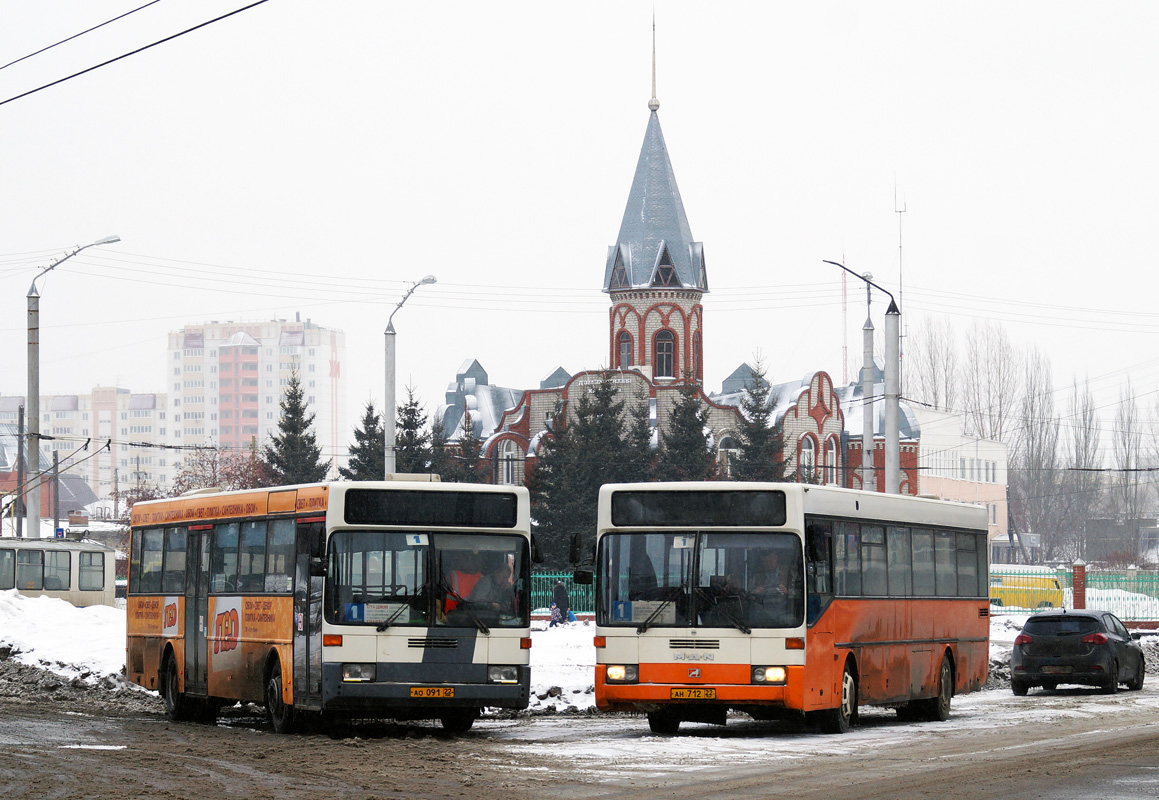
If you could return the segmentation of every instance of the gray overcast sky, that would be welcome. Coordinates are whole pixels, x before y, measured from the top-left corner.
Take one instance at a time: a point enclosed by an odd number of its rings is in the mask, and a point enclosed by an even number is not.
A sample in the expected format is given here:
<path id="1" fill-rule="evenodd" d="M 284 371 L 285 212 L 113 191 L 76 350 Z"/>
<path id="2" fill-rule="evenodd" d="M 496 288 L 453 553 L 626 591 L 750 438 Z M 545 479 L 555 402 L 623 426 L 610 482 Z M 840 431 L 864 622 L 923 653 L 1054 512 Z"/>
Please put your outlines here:
<path id="1" fill-rule="evenodd" d="M 387 315 L 411 282 L 433 272 L 439 284 L 420 288 L 397 317 L 400 388 L 410 384 L 431 411 L 466 358 L 478 358 L 495 384 L 531 388 L 555 368 L 598 368 L 607 358 L 607 297 L 600 292 L 607 247 L 614 244 L 649 112 L 652 3 L 513 3 L 272 0 L 239 15 L 0 108 L 0 394 L 24 394 L 25 294 L 33 274 L 73 246 L 118 233 L 122 243 L 88 250 L 48 275 L 42 290 L 42 391 L 87 392 L 96 384 L 164 392 L 165 333 L 188 322 L 304 317 L 347 333 L 350 424 L 367 398 L 382 402 L 382 335 Z M 1057 386 L 1089 375 L 1102 403 L 1112 403 L 1127 376 L 1150 403 L 1159 373 L 1153 296 L 1159 179 L 1155 100 L 1159 6 L 1147 3 L 658 3 L 656 8 L 660 118 L 694 236 L 705 245 L 711 294 L 706 295 L 705 376 L 709 390 L 760 349 L 776 382 L 822 368 L 843 381 L 842 342 L 847 330 L 852 377 L 858 358 L 865 294 L 851 283 L 847 320 L 842 319 L 840 271 L 821 262 L 839 259 L 896 291 L 899 279 L 897 195 L 904 208 L 904 316 L 911 328 L 926 315 L 948 316 L 962 335 L 975 319 L 1000 320 L 1020 346 L 1037 345 L 1052 358 Z M 165 1 L 48 52 L 0 70 L 0 101 L 246 5 L 244 0 Z M 0 1 L 0 64 L 142 5 L 144 0 Z"/>

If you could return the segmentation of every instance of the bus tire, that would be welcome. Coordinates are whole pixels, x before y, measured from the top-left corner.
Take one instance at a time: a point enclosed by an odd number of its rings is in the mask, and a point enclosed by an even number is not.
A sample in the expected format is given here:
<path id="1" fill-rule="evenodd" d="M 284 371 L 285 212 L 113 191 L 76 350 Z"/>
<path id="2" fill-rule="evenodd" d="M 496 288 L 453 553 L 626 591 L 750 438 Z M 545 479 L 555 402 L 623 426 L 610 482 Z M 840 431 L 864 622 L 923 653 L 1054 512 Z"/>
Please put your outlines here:
<path id="1" fill-rule="evenodd" d="M 943 656 L 939 669 L 936 690 L 937 694 L 932 698 L 921 701 L 925 719 L 929 721 L 947 721 L 950 715 L 950 710 L 954 687 L 953 669 L 949 656 Z"/>
<path id="2" fill-rule="evenodd" d="M 280 660 L 275 658 L 272 664 L 266 684 L 265 697 L 268 718 L 275 732 L 279 734 L 291 733 L 294 728 L 294 712 L 293 707 L 284 703 L 282 694 L 283 686 Z"/>
<path id="3" fill-rule="evenodd" d="M 175 657 L 170 651 L 165 658 L 162 670 L 162 692 L 165 710 L 168 717 L 175 721 L 185 721 L 192 718 L 192 701 L 179 690 L 180 682 Z"/>
<path id="4" fill-rule="evenodd" d="M 650 731 L 655 734 L 662 735 L 673 735 L 678 732 L 681 720 L 678 716 L 670 711 L 658 711 L 654 712 L 648 712 L 647 717 L 649 725 Z"/>
<path id="5" fill-rule="evenodd" d="M 450 733 L 459 734 L 468 732 L 472 727 L 477 715 L 475 709 L 460 709 L 444 713 L 440 718 L 440 722 L 444 730 Z"/>
<path id="6" fill-rule="evenodd" d="M 858 686 L 852 667 L 847 663 L 843 673 L 840 702 L 837 708 L 815 712 L 822 732 L 832 734 L 843 734 L 851 730 L 856 720 L 857 712 Z"/>

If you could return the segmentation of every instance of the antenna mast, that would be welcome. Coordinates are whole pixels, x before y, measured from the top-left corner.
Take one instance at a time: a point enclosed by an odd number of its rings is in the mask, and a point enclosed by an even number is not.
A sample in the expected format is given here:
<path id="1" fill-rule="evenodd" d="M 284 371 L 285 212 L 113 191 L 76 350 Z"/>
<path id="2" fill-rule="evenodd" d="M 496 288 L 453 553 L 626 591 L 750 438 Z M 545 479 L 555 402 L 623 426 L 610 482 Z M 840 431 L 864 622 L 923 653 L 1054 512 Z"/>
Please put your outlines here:
<path id="1" fill-rule="evenodd" d="M 899 208 L 898 202 L 896 180 L 895 183 L 895 212 L 898 216 L 899 256 L 899 262 L 898 297 L 899 307 L 904 308 L 903 258 L 902 235 L 902 216 L 906 211 L 906 205 L 904 199 Z M 899 337 L 899 382 L 904 395 L 904 343 L 907 336 L 906 330 L 909 322 L 905 322 L 902 327 L 902 331 Z"/>

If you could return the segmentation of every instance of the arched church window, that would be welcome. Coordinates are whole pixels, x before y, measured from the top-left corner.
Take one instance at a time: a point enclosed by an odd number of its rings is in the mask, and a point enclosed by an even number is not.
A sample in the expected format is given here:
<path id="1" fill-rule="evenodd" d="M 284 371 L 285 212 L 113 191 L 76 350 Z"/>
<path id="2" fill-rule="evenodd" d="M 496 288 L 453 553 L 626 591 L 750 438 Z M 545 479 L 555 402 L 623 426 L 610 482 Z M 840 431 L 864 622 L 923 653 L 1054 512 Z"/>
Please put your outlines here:
<path id="1" fill-rule="evenodd" d="M 827 441 L 826 448 L 825 464 L 826 480 L 826 484 L 839 484 L 837 440 L 832 437 Z"/>
<path id="2" fill-rule="evenodd" d="M 507 485 L 522 485 L 524 476 L 523 461 L 523 454 L 517 441 L 508 439 L 500 443 L 499 460 L 499 467 L 500 483 Z"/>
<path id="3" fill-rule="evenodd" d="M 654 377 L 675 377 L 675 334 L 668 330 L 661 330 L 655 335 L 654 344 Z"/>
<path id="4" fill-rule="evenodd" d="M 725 477 L 731 479 L 733 464 L 739 453 L 739 443 L 733 436 L 727 435 L 720 440 L 718 451 L 718 462 Z"/>
<path id="5" fill-rule="evenodd" d="M 632 336 L 626 331 L 621 331 L 617 338 L 617 364 L 620 369 L 625 369 L 631 367 L 633 363 L 632 354 Z"/>
<path id="6" fill-rule="evenodd" d="M 698 330 L 693 336 L 693 347 L 692 351 L 693 365 L 693 373 L 697 382 L 703 383 L 703 354 L 701 333 Z"/>
<path id="7" fill-rule="evenodd" d="M 799 452 L 798 481 L 802 483 L 816 483 L 818 477 L 816 473 L 816 444 L 811 436 L 806 435 L 801 438 Z"/>

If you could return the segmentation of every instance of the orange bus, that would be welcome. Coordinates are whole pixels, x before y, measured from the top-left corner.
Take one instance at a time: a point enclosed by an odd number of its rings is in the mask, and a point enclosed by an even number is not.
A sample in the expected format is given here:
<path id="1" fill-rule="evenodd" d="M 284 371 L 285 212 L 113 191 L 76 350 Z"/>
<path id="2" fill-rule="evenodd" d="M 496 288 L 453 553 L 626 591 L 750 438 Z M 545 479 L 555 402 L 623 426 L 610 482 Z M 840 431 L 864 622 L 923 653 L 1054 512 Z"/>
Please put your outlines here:
<path id="1" fill-rule="evenodd" d="M 953 694 L 981 689 L 988 671 L 987 513 L 982 507 L 902 496 L 810 485 L 713 482 L 605 485 L 600 492 L 594 577 L 596 601 L 595 703 L 600 710 L 646 712 L 653 733 L 675 733 L 682 721 L 724 724 L 730 708 L 759 719 L 806 718 L 827 732 L 843 733 L 857 722 L 859 704 L 894 706 L 902 718 L 946 720 Z M 580 568 L 577 581 L 590 581 L 594 571 Z"/>
<path id="2" fill-rule="evenodd" d="M 235 492 L 211 491 L 134 505 L 127 598 L 127 670 L 130 681 L 162 693 L 168 714 L 175 719 L 213 719 L 222 705 L 236 701 L 265 703 L 273 729 L 286 733 L 304 719 L 349 718 L 437 719 L 450 731 L 467 731 L 484 707 L 523 709 L 529 703 L 530 593 L 531 546 L 527 490 L 521 487 L 391 481 L 314 484 Z"/>

